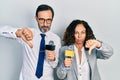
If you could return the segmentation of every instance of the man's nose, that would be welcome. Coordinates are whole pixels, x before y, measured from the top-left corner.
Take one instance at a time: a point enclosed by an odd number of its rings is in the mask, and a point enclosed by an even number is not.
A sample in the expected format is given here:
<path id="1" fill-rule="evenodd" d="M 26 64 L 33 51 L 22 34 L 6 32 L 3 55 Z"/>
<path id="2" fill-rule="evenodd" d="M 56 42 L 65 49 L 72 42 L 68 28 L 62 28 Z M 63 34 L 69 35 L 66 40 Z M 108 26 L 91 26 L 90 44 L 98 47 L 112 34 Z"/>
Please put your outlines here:
<path id="1" fill-rule="evenodd" d="M 47 22 L 45 20 L 43 24 L 45 25 L 43 26 L 47 26 Z"/>

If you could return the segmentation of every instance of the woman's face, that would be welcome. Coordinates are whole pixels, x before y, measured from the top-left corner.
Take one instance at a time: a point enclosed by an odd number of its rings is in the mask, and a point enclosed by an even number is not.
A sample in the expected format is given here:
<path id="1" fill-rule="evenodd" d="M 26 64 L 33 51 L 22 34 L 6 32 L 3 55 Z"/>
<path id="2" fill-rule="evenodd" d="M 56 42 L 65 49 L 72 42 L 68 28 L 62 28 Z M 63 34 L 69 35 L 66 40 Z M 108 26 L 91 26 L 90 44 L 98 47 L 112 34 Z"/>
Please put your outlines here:
<path id="1" fill-rule="evenodd" d="M 75 29 L 75 34 L 74 35 L 75 39 L 75 43 L 78 44 L 83 44 L 85 40 L 86 36 L 86 30 L 84 26 L 82 25 L 84 24 L 78 24 Z"/>

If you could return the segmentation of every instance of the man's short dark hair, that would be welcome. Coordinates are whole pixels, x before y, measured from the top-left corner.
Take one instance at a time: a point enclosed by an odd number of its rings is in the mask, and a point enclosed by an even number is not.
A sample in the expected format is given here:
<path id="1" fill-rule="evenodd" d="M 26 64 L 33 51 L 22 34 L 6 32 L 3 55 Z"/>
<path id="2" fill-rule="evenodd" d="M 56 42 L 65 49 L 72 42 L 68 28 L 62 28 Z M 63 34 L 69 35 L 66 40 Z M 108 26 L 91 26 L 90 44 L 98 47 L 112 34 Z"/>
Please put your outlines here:
<path id="1" fill-rule="evenodd" d="M 36 16 L 38 16 L 38 12 L 40 11 L 51 10 L 52 14 L 52 19 L 54 16 L 54 12 L 51 6 L 44 4 L 40 5 L 39 5 L 36 11 Z"/>

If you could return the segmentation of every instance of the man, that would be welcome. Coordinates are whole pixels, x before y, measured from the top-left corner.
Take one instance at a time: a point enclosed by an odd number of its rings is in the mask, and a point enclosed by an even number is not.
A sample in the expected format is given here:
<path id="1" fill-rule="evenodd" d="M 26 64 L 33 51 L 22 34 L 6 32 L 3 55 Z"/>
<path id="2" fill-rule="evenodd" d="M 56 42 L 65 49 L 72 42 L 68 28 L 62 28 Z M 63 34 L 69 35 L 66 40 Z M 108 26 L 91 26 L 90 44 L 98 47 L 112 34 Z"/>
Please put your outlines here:
<path id="1" fill-rule="evenodd" d="M 50 31 L 52 21 L 54 16 L 54 12 L 52 8 L 49 6 L 44 4 L 39 6 L 38 7 L 36 11 L 36 22 L 37 20 L 39 30 L 37 29 L 30 29 L 32 30 L 32 34 L 27 28 L 15 30 L 15 29 L 8 27 L 8 26 L 1 29 L 0 30 L 0 35 L 5 37 L 9 37 L 9 38 L 17 40 L 21 43 L 22 43 L 24 47 L 23 50 L 23 63 L 21 71 L 19 80 L 53 80 L 53 71 L 55 67 L 56 67 L 58 62 L 59 48 L 61 47 L 60 38 L 55 34 L 51 32 Z M 52 46 L 54 43 L 55 47 L 55 50 L 46 50 L 42 49 L 42 51 L 38 51 L 41 50 L 41 46 L 38 44 L 43 44 L 41 40 L 45 40 L 44 42 L 44 46 L 51 43 L 52 41 Z M 44 53 L 45 57 L 44 58 L 44 62 L 41 64 L 39 62 L 41 52 Z M 40 69 L 39 69 L 42 65 L 43 63 L 43 71 Z M 44 35 L 44 39 L 40 36 L 43 35 Z M 40 70 L 42 71 L 41 75 L 38 74 L 40 74 Z M 27 41 L 32 40 L 29 42 Z M 40 66 L 38 65 L 40 64 Z M 43 45 L 42 46 L 43 48 Z"/>

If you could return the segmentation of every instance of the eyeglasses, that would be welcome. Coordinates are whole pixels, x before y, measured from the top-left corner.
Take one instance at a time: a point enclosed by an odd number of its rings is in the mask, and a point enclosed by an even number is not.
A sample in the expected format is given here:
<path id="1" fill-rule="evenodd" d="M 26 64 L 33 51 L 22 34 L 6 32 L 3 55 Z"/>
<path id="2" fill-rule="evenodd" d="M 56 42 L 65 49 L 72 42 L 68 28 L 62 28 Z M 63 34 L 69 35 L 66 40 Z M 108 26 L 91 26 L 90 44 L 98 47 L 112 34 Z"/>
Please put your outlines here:
<path id="1" fill-rule="evenodd" d="M 51 24 L 52 23 L 52 19 L 50 19 L 38 18 L 40 23 L 45 23 L 45 20 L 47 24 Z"/>

